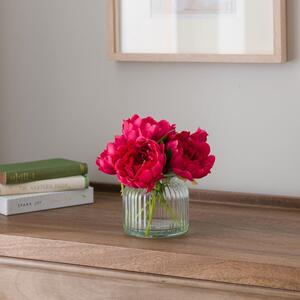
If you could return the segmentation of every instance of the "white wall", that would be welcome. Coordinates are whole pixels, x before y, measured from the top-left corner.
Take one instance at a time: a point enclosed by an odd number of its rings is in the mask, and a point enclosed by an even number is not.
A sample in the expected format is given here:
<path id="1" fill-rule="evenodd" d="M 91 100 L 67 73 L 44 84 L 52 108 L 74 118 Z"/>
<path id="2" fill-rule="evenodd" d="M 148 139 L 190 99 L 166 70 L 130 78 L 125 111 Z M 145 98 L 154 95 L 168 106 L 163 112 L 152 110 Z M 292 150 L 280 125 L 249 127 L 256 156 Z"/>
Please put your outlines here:
<path id="1" fill-rule="evenodd" d="M 210 141 L 217 160 L 213 174 L 198 185 L 202 188 L 300 196 L 300 30 L 300 0 L 288 0 L 290 63 L 283 65 L 256 65 L 116 63 L 106 60 L 106 50 L 105 0 L 0 0 L 0 162 L 9 162 L 61 156 L 88 161 L 92 180 L 111 182 L 113 178 L 98 173 L 94 164 L 97 154 L 120 128 L 120 120 L 136 113 L 168 119 L 178 124 L 179 129 L 196 129 L 198 125 L 210 131 Z"/>

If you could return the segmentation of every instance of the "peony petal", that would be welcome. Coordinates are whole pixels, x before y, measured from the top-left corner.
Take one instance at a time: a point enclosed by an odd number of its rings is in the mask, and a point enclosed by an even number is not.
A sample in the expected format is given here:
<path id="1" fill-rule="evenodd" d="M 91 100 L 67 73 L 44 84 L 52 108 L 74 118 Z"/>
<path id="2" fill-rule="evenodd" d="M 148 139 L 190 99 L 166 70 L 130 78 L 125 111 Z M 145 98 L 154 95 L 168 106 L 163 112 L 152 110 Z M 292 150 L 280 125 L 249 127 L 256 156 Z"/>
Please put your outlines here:
<path id="1" fill-rule="evenodd" d="M 173 172 L 180 177 L 187 179 L 191 181 L 195 180 L 194 179 L 191 173 L 187 170 L 182 170 L 175 168 L 174 167 Z"/>
<path id="2" fill-rule="evenodd" d="M 143 181 L 142 182 L 147 184 L 148 183 L 152 181 L 150 180 L 154 178 L 153 177 L 151 171 L 148 170 L 144 170 L 139 174 L 138 179 L 139 181 Z"/>

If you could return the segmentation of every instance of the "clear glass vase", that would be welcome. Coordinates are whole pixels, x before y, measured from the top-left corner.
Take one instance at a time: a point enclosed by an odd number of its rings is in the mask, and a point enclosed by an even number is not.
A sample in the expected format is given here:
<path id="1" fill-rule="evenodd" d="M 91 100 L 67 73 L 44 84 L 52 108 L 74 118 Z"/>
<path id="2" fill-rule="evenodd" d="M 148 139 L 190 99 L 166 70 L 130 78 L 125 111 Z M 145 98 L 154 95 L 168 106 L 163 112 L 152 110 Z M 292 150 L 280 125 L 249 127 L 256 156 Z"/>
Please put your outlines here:
<path id="1" fill-rule="evenodd" d="M 163 238 L 181 235 L 187 232 L 189 227 L 189 192 L 186 183 L 176 177 L 163 179 L 157 183 L 154 189 L 149 193 L 145 190 L 125 187 L 123 191 L 123 224 L 124 230 L 128 235 L 146 238 Z"/>

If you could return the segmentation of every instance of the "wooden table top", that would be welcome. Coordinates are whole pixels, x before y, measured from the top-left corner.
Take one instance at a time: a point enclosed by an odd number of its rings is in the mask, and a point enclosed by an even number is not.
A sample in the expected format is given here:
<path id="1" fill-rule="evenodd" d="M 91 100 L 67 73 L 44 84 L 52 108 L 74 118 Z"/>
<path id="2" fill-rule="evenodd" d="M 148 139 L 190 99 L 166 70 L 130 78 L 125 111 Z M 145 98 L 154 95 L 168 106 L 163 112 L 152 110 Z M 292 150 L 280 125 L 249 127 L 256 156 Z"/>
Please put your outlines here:
<path id="1" fill-rule="evenodd" d="M 190 205 L 190 230 L 187 235 L 171 239 L 149 240 L 129 237 L 124 234 L 122 228 L 122 203 L 119 194 L 96 192 L 95 197 L 95 204 L 33 213 L 8 217 L 0 216 L 0 256 L 70 264 L 93 267 L 195 279 L 300 291 L 300 210 L 210 203 L 193 199 Z"/>

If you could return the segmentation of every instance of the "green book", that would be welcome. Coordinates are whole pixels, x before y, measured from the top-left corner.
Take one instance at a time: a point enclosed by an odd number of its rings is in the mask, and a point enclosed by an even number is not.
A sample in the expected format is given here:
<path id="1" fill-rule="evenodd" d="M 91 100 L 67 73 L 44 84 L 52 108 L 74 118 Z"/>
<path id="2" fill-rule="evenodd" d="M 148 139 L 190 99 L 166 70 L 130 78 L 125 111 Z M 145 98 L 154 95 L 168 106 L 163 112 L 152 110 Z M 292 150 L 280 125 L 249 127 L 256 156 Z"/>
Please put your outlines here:
<path id="1" fill-rule="evenodd" d="M 54 159 L 44 160 L 30 162 L 26 162 L 13 164 L 8 164 L 0 165 L 0 184 L 18 184 L 35 181 L 42 180 L 52 179 L 71 176 L 84 175 L 88 173 L 88 167 L 86 163 L 69 160 L 58 158 Z"/>

